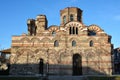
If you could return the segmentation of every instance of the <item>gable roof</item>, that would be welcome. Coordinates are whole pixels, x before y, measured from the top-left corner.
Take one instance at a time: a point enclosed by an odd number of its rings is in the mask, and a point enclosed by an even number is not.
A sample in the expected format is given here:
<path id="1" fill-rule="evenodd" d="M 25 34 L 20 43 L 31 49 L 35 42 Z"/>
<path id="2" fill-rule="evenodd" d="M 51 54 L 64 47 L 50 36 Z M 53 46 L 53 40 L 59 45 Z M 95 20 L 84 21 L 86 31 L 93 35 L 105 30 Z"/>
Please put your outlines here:
<path id="1" fill-rule="evenodd" d="M 6 49 L 0 51 L 0 52 L 5 53 L 11 53 L 11 48 Z"/>

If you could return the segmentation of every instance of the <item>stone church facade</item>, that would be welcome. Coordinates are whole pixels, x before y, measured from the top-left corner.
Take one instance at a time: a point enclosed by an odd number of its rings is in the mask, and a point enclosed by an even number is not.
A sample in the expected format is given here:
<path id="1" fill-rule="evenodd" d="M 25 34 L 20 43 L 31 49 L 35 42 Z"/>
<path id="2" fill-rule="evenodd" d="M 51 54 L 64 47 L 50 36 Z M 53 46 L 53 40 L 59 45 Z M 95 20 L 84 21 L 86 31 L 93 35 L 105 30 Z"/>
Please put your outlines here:
<path id="1" fill-rule="evenodd" d="M 27 74 L 39 74 L 60 75 L 91 75 L 102 74 L 111 75 L 112 73 L 112 66 L 111 57 L 112 51 L 111 36 L 107 34 L 98 26 L 93 24 L 93 25 L 86 26 L 83 22 L 82 19 L 82 10 L 76 7 L 68 7 L 60 11 L 60 16 L 61 22 L 60 26 L 53 25 L 48 27 L 47 24 L 47 19 L 45 15 L 39 15 L 34 19 L 28 19 L 27 22 L 28 30 L 28 34 L 23 34 L 19 36 L 13 36 L 12 39 L 11 53 L 10 60 L 11 67 L 10 68 L 10 74 L 14 75 Z"/>

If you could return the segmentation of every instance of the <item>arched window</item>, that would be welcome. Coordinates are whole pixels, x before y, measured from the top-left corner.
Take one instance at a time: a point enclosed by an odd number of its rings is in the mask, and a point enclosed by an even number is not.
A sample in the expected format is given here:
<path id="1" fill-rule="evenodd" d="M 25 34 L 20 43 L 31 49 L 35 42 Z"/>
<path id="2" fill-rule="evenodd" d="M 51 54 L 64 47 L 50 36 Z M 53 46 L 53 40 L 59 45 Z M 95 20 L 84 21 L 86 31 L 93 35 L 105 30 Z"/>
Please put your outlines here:
<path id="1" fill-rule="evenodd" d="M 76 34 L 78 34 L 78 27 L 76 27 Z"/>
<path id="2" fill-rule="evenodd" d="M 72 47 L 75 47 L 76 45 L 76 41 L 74 39 L 72 42 Z"/>
<path id="3" fill-rule="evenodd" d="M 91 36 L 96 36 L 96 32 L 92 30 L 93 31 L 88 31 L 88 35 Z"/>
<path id="4" fill-rule="evenodd" d="M 81 19 L 79 15 L 78 17 L 78 21 L 81 21 Z"/>
<path id="5" fill-rule="evenodd" d="M 54 47 L 58 47 L 59 45 L 59 43 L 57 39 L 54 43 Z"/>
<path id="6" fill-rule="evenodd" d="M 78 27 L 73 27 L 75 26 L 69 28 L 69 34 L 78 34 Z"/>
<path id="7" fill-rule="evenodd" d="M 74 19 L 74 17 L 72 13 L 70 16 L 70 21 L 73 21 Z"/>
<path id="8" fill-rule="evenodd" d="M 63 22 L 66 23 L 66 16 L 63 17 Z"/>
<path id="9" fill-rule="evenodd" d="M 89 44 L 91 48 L 92 47 L 93 47 L 94 44 L 92 40 L 91 40 Z"/>
<path id="10" fill-rule="evenodd" d="M 75 27 L 73 27 L 73 34 L 75 34 Z"/>
<path id="11" fill-rule="evenodd" d="M 52 36 L 55 36 L 56 34 L 56 32 L 54 30 L 52 33 Z"/>
<path id="12" fill-rule="evenodd" d="M 71 32 L 72 28 L 70 26 L 69 30 L 69 34 L 73 34 Z"/>

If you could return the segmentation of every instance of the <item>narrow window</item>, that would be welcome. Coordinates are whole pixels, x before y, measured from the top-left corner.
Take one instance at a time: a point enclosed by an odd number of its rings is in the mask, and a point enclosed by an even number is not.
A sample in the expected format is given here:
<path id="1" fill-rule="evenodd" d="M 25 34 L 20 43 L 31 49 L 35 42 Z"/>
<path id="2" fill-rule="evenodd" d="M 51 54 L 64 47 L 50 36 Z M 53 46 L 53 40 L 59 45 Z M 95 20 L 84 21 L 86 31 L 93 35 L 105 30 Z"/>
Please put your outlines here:
<path id="1" fill-rule="evenodd" d="M 69 29 L 69 34 L 71 34 L 71 26 Z"/>
<path id="2" fill-rule="evenodd" d="M 76 34 L 78 34 L 78 27 L 76 27 Z"/>
<path id="3" fill-rule="evenodd" d="M 72 43 L 72 47 L 75 47 L 76 45 L 76 41 L 73 40 Z"/>
<path id="4" fill-rule="evenodd" d="M 71 27 L 71 34 L 73 34 L 73 27 Z"/>
<path id="5" fill-rule="evenodd" d="M 54 47 L 58 47 L 59 46 L 59 42 L 56 40 L 54 43 Z"/>
<path id="6" fill-rule="evenodd" d="M 74 19 L 73 15 L 71 13 L 70 17 L 70 21 L 73 21 Z"/>
<path id="7" fill-rule="evenodd" d="M 81 21 L 80 16 L 78 16 L 78 21 Z"/>
<path id="8" fill-rule="evenodd" d="M 91 48 L 92 46 L 93 48 L 93 44 L 94 44 L 92 40 L 91 40 L 89 44 Z"/>
<path id="9" fill-rule="evenodd" d="M 73 27 L 73 34 L 75 34 L 75 27 Z"/>
<path id="10" fill-rule="evenodd" d="M 63 17 L 63 22 L 66 23 L 66 16 Z"/>

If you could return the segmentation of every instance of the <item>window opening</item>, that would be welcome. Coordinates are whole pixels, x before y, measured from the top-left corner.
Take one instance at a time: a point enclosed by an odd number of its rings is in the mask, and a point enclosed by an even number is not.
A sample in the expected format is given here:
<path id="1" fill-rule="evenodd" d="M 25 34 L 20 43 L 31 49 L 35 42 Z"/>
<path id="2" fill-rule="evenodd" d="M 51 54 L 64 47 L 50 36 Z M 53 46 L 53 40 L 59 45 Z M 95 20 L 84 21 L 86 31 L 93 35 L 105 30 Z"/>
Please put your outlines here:
<path id="1" fill-rule="evenodd" d="M 76 41 L 73 40 L 72 43 L 72 47 L 75 47 L 76 45 Z"/>
<path id="2" fill-rule="evenodd" d="M 71 13 L 70 17 L 70 21 L 73 21 L 74 19 L 73 15 Z"/>
<path id="3" fill-rule="evenodd" d="M 66 23 L 66 16 L 63 17 L 63 22 Z"/>
<path id="4" fill-rule="evenodd" d="M 58 47 L 59 46 L 59 42 L 56 40 L 54 43 L 54 47 Z"/>
<path id="5" fill-rule="evenodd" d="M 93 45 L 93 41 L 91 39 L 90 43 L 90 47 L 94 46 Z"/>

